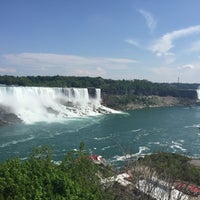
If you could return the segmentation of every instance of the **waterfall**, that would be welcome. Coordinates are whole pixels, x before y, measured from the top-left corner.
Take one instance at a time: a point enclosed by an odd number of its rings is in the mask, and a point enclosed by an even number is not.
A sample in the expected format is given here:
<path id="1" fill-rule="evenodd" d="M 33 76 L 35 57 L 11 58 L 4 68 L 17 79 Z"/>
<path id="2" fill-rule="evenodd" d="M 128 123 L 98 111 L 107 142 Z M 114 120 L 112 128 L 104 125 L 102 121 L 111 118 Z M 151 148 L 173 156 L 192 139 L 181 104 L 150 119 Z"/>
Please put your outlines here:
<path id="1" fill-rule="evenodd" d="M 200 100 L 200 85 L 197 90 L 197 100 Z"/>
<path id="2" fill-rule="evenodd" d="M 6 86 L 0 86 L 0 105 L 3 107 L 9 108 L 9 110 L 26 123 L 31 123 L 43 121 L 51 122 L 55 122 L 74 117 L 89 116 L 98 115 L 104 113 L 109 113 L 113 111 L 101 105 L 101 89 L 95 89 L 95 96 L 90 96 L 87 88 L 61 88 L 39 87 L 28 87 Z"/>

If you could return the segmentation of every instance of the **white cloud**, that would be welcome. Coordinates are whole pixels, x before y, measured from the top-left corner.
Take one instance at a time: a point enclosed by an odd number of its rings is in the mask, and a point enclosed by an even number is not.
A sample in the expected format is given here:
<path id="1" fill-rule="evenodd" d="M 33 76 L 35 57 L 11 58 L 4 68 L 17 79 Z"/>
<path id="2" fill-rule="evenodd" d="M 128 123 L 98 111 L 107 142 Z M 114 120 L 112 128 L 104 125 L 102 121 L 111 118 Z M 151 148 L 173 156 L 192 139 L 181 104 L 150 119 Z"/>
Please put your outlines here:
<path id="1" fill-rule="evenodd" d="M 189 50 L 190 52 L 199 51 L 200 51 L 200 40 L 193 42 L 190 47 Z"/>
<path id="2" fill-rule="evenodd" d="M 19 54 L 7 54 L 2 56 L 4 60 L 3 59 L 3 64 L 7 66 L 12 66 L 18 69 L 18 74 L 20 70 L 21 75 L 34 75 L 38 74 L 45 75 L 53 75 L 57 74 L 68 75 L 91 76 L 106 76 L 109 72 L 111 75 L 113 70 L 121 72 L 126 69 L 138 61 L 132 59 L 120 58 L 93 57 L 86 57 L 74 55 L 49 54 L 47 53 L 21 53 Z"/>
<path id="3" fill-rule="evenodd" d="M 158 56 L 163 56 L 167 58 L 168 57 L 174 56 L 174 55 L 170 50 L 175 46 L 173 42 L 178 39 L 183 38 L 181 37 L 186 37 L 193 34 L 200 33 L 200 25 L 196 25 L 198 26 L 194 26 L 183 29 L 172 31 L 174 32 L 167 33 L 157 40 L 154 43 L 150 48 L 150 50 Z"/>
<path id="4" fill-rule="evenodd" d="M 151 68 L 150 71 L 151 71 L 150 73 L 152 77 L 152 80 L 156 82 L 164 82 L 166 79 L 168 83 L 169 82 L 174 82 L 176 81 L 178 76 L 179 76 L 179 74 L 175 68 L 169 67 L 164 66 L 164 67 L 155 68 Z"/>
<path id="5" fill-rule="evenodd" d="M 82 69 L 78 69 L 76 70 L 74 75 L 81 76 L 88 76 L 92 77 L 97 76 L 104 76 L 102 77 L 106 76 L 106 72 L 103 68 L 99 67 L 95 68 L 97 69 L 92 70 Z"/>
<path id="6" fill-rule="evenodd" d="M 138 47 L 140 47 L 140 45 L 138 41 L 134 39 L 126 39 L 125 42 L 131 45 Z"/>
<path id="7" fill-rule="evenodd" d="M 178 77 L 180 80 L 180 82 L 194 83 L 198 83 L 199 81 L 200 67 L 200 63 L 194 63 L 192 64 L 188 64 L 180 66 L 164 66 L 156 68 L 151 68 L 149 73 L 152 78 L 151 79 L 151 80 L 159 82 L 164 82 L 162 81 L 167 80 L 167 82 L 174 82 L 178 81 Z"/>
<path id="8" fill-rule="evenodd" d="M 74 55 L 51 54 L 45 53 L 21 53 L 19 54 L 9 54 L 3 55 L 3 56 L 9 63 L 21 65 L 25 65 L 29 64 L 30 65 L 34 65 L 39 64 L 48 67 L 53 67 L 56 65 L 62 65 L 67 66 L 65 65 L 80 66 L 88 65 L 109 64 L 126 64 L 138 62 L 136 60 L 121 58 L 115 58 L 95 57 L 86 57 Z"/>
<path id="9" fill-rule="evenodd" d="M 154 18 L 152 14 L 144 10 L 140 9 L 139 12 L 144 17 L 146 21 L 146 23 L 151 32 L 153 32 L 156 27 L 157 23 L 157 22 Z"/>
<path id="10" fill-rule="evenodd" d="M 193 64 L 184 65 L 180 68 L 177 68 L 178 71 L 180 75 L 180 81 L 183 82 L 198 83 L 199 83 L 199 79 L 200 69 L 200 63 L 197 63 Z"/>
<path id="11" fill-rule="evenodd" d="M 186 64 L 188 65 L 184 65 L 180 67 L 179 68 L 179 69 L 188 70 L 194 69 L 195 67 L 195 66 L 191 64 Z"/>
<path id="12" fill-rule="evenodd" d="M 13 68 L 1 67 L 0 69 L 0 73 L 4 73 L 2 74 L 9 73 L 10 74 L 11 73 L 15 73 L 16 71 L 17 70 Z"/>

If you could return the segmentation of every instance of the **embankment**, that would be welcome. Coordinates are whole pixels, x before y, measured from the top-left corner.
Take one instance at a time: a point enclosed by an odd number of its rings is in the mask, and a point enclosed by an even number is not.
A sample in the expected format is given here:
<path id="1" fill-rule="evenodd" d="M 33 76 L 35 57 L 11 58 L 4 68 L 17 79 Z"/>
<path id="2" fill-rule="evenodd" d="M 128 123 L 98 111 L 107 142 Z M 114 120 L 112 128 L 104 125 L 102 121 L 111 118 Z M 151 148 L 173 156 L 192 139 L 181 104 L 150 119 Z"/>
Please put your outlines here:
<path id="1" fill-rule="evenodd" d="M 125 95 L 108 95 L 104 94 L 103 99 L 103 103 L 104 105 L 117 110 L 128 110 L 141 109 L 149 107 L 162 107 L 181 106 L 194 106 L 199 105 L 199 102 L 194 98 L 179 97 L 167 96 L 159 96 L 155 95 L 147 96 Z"/>

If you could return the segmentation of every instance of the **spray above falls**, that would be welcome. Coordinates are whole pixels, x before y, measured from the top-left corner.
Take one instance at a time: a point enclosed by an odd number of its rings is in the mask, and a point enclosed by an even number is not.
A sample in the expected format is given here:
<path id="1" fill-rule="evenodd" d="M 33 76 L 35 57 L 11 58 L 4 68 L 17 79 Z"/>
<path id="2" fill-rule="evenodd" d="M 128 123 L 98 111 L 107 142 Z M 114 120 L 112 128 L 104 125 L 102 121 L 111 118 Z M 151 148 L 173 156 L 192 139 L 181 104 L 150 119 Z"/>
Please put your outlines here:
<path id="1" fill-rule="evenodd" d="M 60 121 L 69 118 L 87 116 L 91 116 L 113 112 L 113 110 L 105 107 L 101 105 L 101 90 L 93 88 L 91 93 L 87 88 L 61 88 L 39 87 L 28 87 L 2 86 L 0 89 L 0 105 L 8 110 L 19 118 L 26 123 L 31 123 L 43 121 L 52 122 Z"/>

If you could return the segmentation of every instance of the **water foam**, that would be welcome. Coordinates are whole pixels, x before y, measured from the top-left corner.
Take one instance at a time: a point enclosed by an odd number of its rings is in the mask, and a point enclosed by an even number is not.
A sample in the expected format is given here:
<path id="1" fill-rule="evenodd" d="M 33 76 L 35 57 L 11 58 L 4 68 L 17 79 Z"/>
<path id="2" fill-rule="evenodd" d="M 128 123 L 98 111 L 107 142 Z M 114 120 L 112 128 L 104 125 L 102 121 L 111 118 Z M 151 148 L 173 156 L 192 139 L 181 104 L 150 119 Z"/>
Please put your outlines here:
<path id="1" fill-rule="evenodd" d="M 135 129 L 131 130 L 131 132 L 138 132 L 142 130 L 143 129 Z"/>
<path id="2" fill-rule="evenodd" d="M 109 139 L 113 136 L 109 135 L 111 136 L 99 137 L 92 138 L 95 140 L 99 141 L 100 140 L 104 140 Z"/>
<path id="3" fill-rule="evenodd" d="M 8 146 L 15 145 L 19 143 L 23 143 L 34 139 L 35 137 L 31 135 L 27 138 L 20 139 L 18 140 L 14 140 L 0 145 L 0 148 L 3 148 Z"/>
<path id="4" fill-rule="evenodd" d="M 177 150 L 181 150 L 181 151 L 185 152 L 188 150 L 184 148 L 183 148 L 181 143 L 173 141 L 172 140 L 172 145 L 169 147 L 172 148 L 176 153 Z"/>
<path id="5" fill-rule="evenodd" d="M 101 89 L 95 89 L 95 94 L 91 97 L 87 88 L 61 88 L 39 87 L 30 87 L 2 86 L 0 89 L 0 105 L 7 107 L 23 121 L 26 123 L 31 123 L 43 121 L 50 122 L 57 122 L 67 118 L 79 117 L 84 116 L 92 116 L 102 114 L 116 112 L 113 110 L 108 108 L 101 105 Z"/>
<path id="6" fill-rule="evenodd" d="M 104 147 L 100 150 L 104 151 L 111 148 L 111 147 L 115 147 L 113 146 L 106 146 Z"/>
<path id="7" fill-rule="evenodd" d="M 147 147 L 145 146 L 141 146 L 140 145 L 139 150 L 137 153 L 133 154 L 127 154 L 123 156 L 121 156 L 117 155 L 113 157 L 116 161 L 125 161 L 129 159 L 135 158 L 142 157 L 147 154 L 143 152 L 145 152 L 151 150 Z"/>

